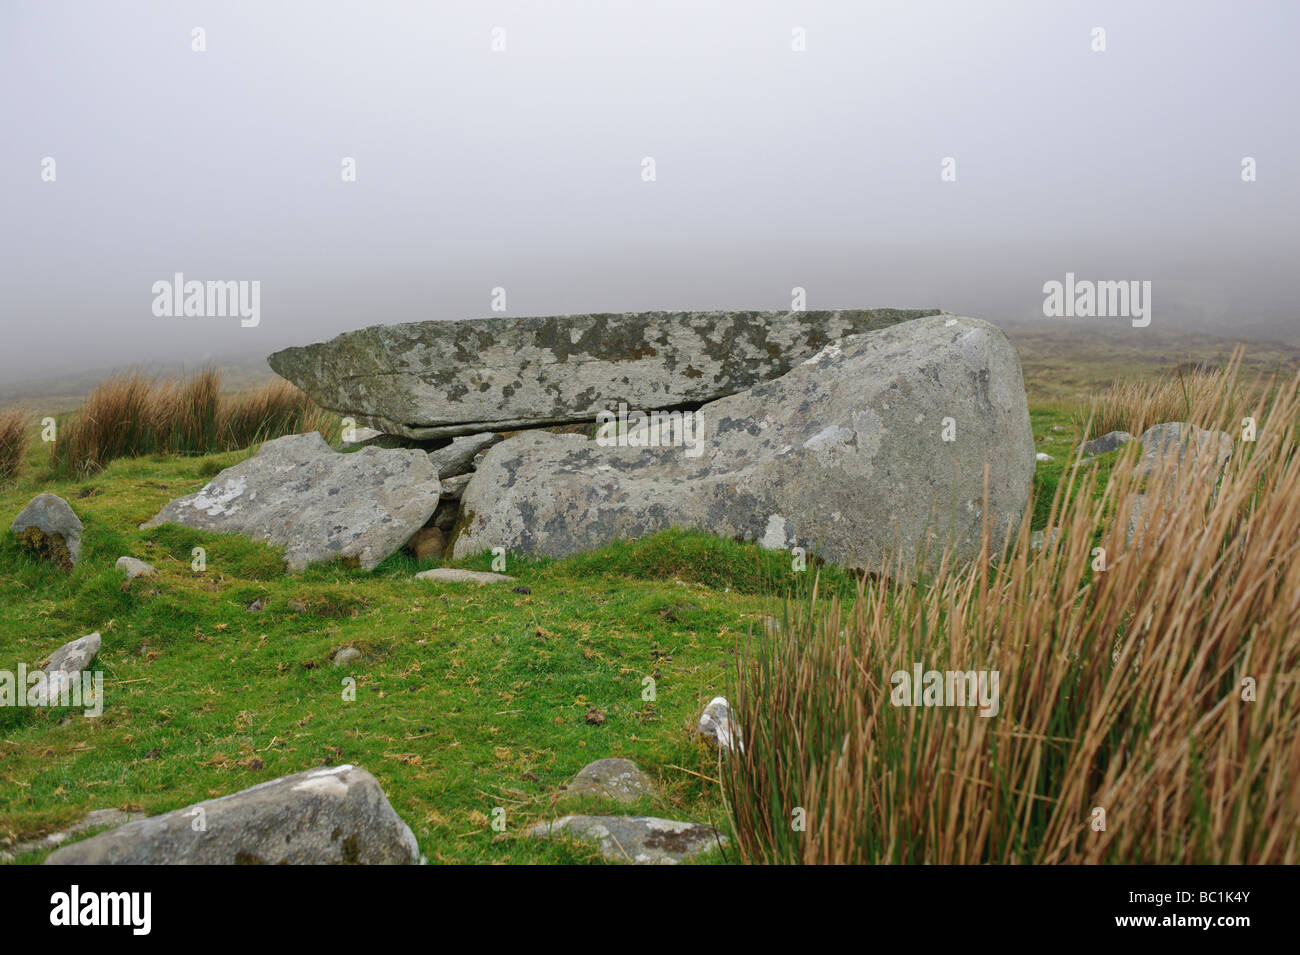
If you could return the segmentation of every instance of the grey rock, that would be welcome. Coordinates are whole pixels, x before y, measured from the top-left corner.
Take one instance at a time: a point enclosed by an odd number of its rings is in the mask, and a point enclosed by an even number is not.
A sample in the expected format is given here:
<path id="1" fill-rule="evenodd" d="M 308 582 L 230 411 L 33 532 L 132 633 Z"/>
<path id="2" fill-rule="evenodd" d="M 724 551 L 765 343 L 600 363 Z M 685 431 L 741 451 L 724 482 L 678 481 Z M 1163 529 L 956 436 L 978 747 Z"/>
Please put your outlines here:
<path id="1" fill-rule="evenodd" d="M 535 826 L 528 834 L 535 838 L 546 838 L 563 835 L 596 842 L 603 857 L 609 860 L 630 862 L 636 864 L 675 864 L 727 843 L 712 827 L 694 823 L 639 816 L 597 816 L 573 815 Z"/>
<path id="2" fill-rule="evenodd" d="M 435 568 L 420 572 L 415 575 L 415 579 L 445 583 L 476 583 L 481 584 L 513 582 L 518 578 L 490 572 L 482 572 L 452 568 Z"/>
<path id="3" fill-rule="evenodd" d="M 150 577 L 156 575 L 156 568 L 148 563 L 130 556 L 121 556 L 116 560 L 115 567 L 122 572 L 127 580 L 132 580 L 138 577 Z"/>
<path id="4" fill-rule="evenodd" d="M 1049 462 L 1055 459 L 1046 453 L 1042 452 L 1035 453 L 1035 462 Z"/>
<path id="5" fill-rule="evenodd" d="M 568 784 L 565 790 L 565 796 L 592 795 L 608 798 L 621 803 L 632 803 L 654 795 L 654 783 L 633 761 L 621 758 L 605 758 L 590 763 L 581 769 Z"/>
<path id="6" fill-rule="evenodd" d="M 463 496 L 463 492 L 472 478 L 472 473 L 465 473 L 460 475 L 453 476 L 442 480 L 441 500 L 457 500 Z"/>
<path id="7" fill-rule="evenodd" d="M 65 499 L 50 493 L 42 493 L 35 496 L 16 517 L 10 529 L 22 539 L 27 547 L 37 552 L 44 558 L 69 569 L 79 561 L 81 553 L 81 537 L 83 525 Z"/>
<path id="8" fill-rule="evenodd" d="M 490 432 L 454 437 L 450 444 L 428 453 L 436 468 L 440 479 L 445 479 L 468 473 L 473 470 L 475 456 L 503 439 L 500 435 Z"/>
<path id="9" fill-rule="evenodd" d="M 334 656 L 332 662 L 333 666 L 338 667 L 342 667 L 352 663 L 361 659 L 362 654 L 356 647 L 344 647 L 337 651 Z"/>
<path id="10" fill-rule="evenodd" d="M 72 836 L 110 827 L 116 827 L 143 818 L 143 814 L 126 812 L 115 808 L 92 810 L 81 820 L 65 829 L 38 838 L 20 842 L 0 851 L 0 861 L 11 861 L 26 853 L 37 851 L 49 851 L 57 848 Z"/>
<path id="11" fill-rule="evenodd" d="M 739 732 L 733 723 L 731 708 L 726 698 L 720 696 L 712 699 L 701 715 L 697 729 L 697 734 L 704 737 L 720 749 L 729 750 L 739 748 L 743 750 Z"/>
<path id="12" fill-rule="evenodd" d="M 102 644 L 101 634 L 95 632 L 64 644 L 52 653 L 44 668 L 46 679 L 35 686 L 34 701 L 37 705 L 44 705 L 57 698 L 79 680 L 81 674 L 98 653 Z"/>
<path id="13" fill-rule="evenodd" d="M 283 349 L 267 358 L 271 368 L 303 389 L 317 404 L 394 434 L 427 438 L 594 420 L 598 412 L 623 400 L 633 407 L 660 408 L 712 400 L 784 374 L 832 341 L 929 314 L 936 310 L 854 310 L 789 312 L 723 311 L 598 314 L 379 325 L 341 334 L 328 342 Z"/>
<path id="14" fill-rule="evenodd" d="M 1095 456 L 1112 452 L 1118 449 L 1133 439 L 1132 435 L 1124 431 L 1115 430 L 1083 444 L 1080 448 L 1084 455 Z"/>
<path id="15" fill-rule="evenodd" d="M 321 767 L 274 780 L 229 795 L 153 817 L 142 819 L 57 850 L 46 859 L 46 864 L 408 864 L 418 862 L 418 846 L 412 832 L 395 813 L 375 778 L 357 766 Z"/>
<path id="16" fill-rule="evenodd" d="M 894 572 L 898 559 L 911 564 L 919 551 L 933 564 L 947 541 L 960 561 L 978 554 L 984 522 L 984 470 L 989 467 L 989 517 L 995 540 L 1015 526 L 1027 501 L 1034 473 L 1033 441 L 1018 357 L 1003 333 L 988 322 L 936 315 L 836 342 L 783 377 L 701 407 L 704 452 L 693 458 L 683 447 L 611 447 L 583 437 L 530 430 L 489 449 L 463 495 L 452 555 L 458 559 L 499 546 L 527 554 L 564 556 L 673 527 L 693 528 L 775 549 L 802 546 L 839 565 Z M 943 441 L 945 417 L 955 420 L 955 441 Z"/>
<path id="17" fill-rule="evenodd" d="M 1051 528 L 1049 532 L 1045 532 L 1041 530 L 1033 531 L 1030 537 L 1030 547 L 1031 551 L 1038 551 L 1050 546 L 1059 538 L 1060 534 L 1059 528 Z"/>
<path id="18" fill-rule="evenodd" d="M 1232 455 L 1232 439 L 1226 432 L 1211 431 L 1186 423 L 1162 423 L 1148 429 L 1138 438 L 1143 448 L 1136 472 L 1145 476 L 1151 476 L 1163 471 L 1171 475 L 1177 475 L 1185 464 L 1204 471 L 1221 470 Z"/>
<path id="19" fill-rule="evenodd" d="M 169 522 L 216 532 L 236 532 L 283 547 L 287 566 L 298 570 L 313 562 L 337 559 L 354 560 L 368 571 L 397 550 L 433 515 L 441 486 L 426 453 L 416 450 L 366 448 L 345 454 L 331 450 L 318 432 L 281 437 L 263 444 L 256 455 L 220 473 L 203 490 L 168 503 L 143 529 Z"/>

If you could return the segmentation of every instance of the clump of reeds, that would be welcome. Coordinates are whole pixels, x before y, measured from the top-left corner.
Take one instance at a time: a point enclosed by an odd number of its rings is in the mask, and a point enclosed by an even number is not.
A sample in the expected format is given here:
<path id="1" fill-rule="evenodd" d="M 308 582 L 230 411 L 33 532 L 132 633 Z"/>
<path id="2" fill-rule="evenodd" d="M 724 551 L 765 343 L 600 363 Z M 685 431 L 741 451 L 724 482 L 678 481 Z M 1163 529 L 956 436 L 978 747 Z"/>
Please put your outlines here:
<path id="1" fill-rule="evenodd" d="M 279 436 L 316 430 L 332 438 L 337 431 L 338 421 L 312 403 L 305 394 L 290 383 L 279 378 L 253 390 L 231 395 L 222 393 L 219 372 L 208 368 L 184 380 L 153 379 L 137 373 L 114 376 L 97 387 L 70 419 L 60 424 L 52 451 L 52 466 L 61 476 L 93 473 L 117 458 L 156 454 L 198 455 L 238 449 Z"/>
<path id="2" fill-rule="evenodd" d="M 28 415 L 20 409 L 13 409 L 0 413 L 0 483 L 6 482 L 15 478 L 20 474 L 24 466 L 29 443 Z"/>
<path id="3" fill-rule="evenodd" d="M 1085 439 L 1123 430 L 1137 437 L 1152 425 L 1168 422 L 1189 422 L 1201 427 L 1209 427 L 1221 418 L 1224 411 L 1239 407 L 1249 400 L 1234 371 L 1231 384 L 1227 382 L 1224 369 L 1180 366 L 1172 373 L 1135 380 L 1116 382 L 1093 397 L 1087 410 L 1078 415 L 1076 420 Z"/>
<path id="4" fill-rule="evenodd" d="M 941 565 L 936 575 L 912 585 L 865 579 L 852 605 L 812 598 L 776 636 L 754 635 L 745 649 L 732 693 L 745 748 L 722 759 L 724 789 L 741 858 L 754 863 L 1294 863 L 1300 860 L 1300 468 L 1297 452 L 1300 379 L 1276 386 L 1245 409 L 1231 409 L 1235 363 L 1203 398 L 1221 414 L 1201 421 L 1234 435 L 1233 455 L 1223 470 L 1203 459 L 1145 478 L 1137 472 L 1137 450 L 1130 447 L 1103 481 L 1093 465 L 1068 473 L 1055 492 L 1046 546 L 1031 548 L 1028 517 L 1005 551 L 992 538 L 970 566 Z M 997 716 L 983 717 L 972 707 L 906 707 L 891 702 L 892 675 L 916 664 L 935 670 L 998 672 L 1000 701 Z M 1152 390 L 1134 393 L 1134 421 L 1176 420 Z M 1241 440 L 1235 416 L 1243 410 L 1259 422 L 1255 442 Z M 1143 519 L 1129 527 L 1139 500 Z"/>

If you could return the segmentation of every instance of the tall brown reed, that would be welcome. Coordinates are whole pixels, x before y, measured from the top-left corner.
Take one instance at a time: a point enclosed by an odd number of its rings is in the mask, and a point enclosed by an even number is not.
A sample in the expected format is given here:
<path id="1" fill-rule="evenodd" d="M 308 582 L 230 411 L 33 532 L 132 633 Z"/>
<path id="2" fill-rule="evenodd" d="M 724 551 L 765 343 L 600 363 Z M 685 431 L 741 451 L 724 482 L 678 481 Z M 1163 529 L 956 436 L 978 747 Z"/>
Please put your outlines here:
<path id="1" fill-rule="evenodd" d="M 116 458 L 155 454 L 195 455 L 238 449 L 282 435 L 319 430 L 329 439 L 337 434 L 338 420 L 313 404 L 304 393 L 287 381 L 277 379 L 249 391 L 233 395 L 222 394 L 219 371 L 207 368 L 184 380 L 157 380 L 135 373 L 111 377 L 93 391 L 82 406 L 59 427 L 52 451 L 52 467 L 60 475 L 90 474 L 101 469 Z"/>
<path id="2" fill-rule="evenodd" d="M 1219 419 L 1225 404 L 1235 408 L 1248 400 L 1247 391 L 1234 371 L 1231 383 L 1227 383 L 1224 370 L 1197 366 L 1180 366 L 1171 373 L 1137 380 L 1116 382 L 1093 397 L 1087 410 L 1075 417 L 1085 438 L 1098 436 L 1114 431 L 1125 431 L 1136 436 L 1155 424 L 1178 421 L 1190 422 L 1201 427 L 1209 427 Z"/>
<path id="3" fill-rule="evenodd" d="M 908 585 L 865 580 L 851 607 L 833 599 L 791 608 L 791 624 L 776 638 L 750 638 L 733 691 L 745 748 L 721 760 L 725 794 L 744 861 L 792 863 L 1294 863 L 1300 860 L 1300 462 L 1297 449 L 1299 379 L 1278 386 L 1247 410 L 1259 424 L 1255 443 L 1238 440 L 1223 474 L 1200 459 L 1143 480 L 1132 448 L 1103 482 L 1091 467 L 1068 474 L 1056 491 L 1050 521 L 1061 533 L 1034 551 L 1027 519 L 1004 554 L 991 539 L 971 566 L 944 564 L 930 580 Z M 986 719 L 969 707 L 895 707 L 890 678 L 918 662 L 933 670 L 996 670 L 1000 675 L 1000 713 Z M 1229 400 L 1236 362 L 1215 385 L 1221 414 L 1212 423 L 1239 437 Z M 1158 393 L 1148 393 L 1136 419 L 1161 419 Z M 1141 494 L 1145 524 L 1130 536 L 1129 518 Z M 795 830 L 796 809 L 803 809 L 806 829 Z"/>
<path id="4" fill-rule="evenodd" d="M 24 467 L 30 436 L 28 431 L 29 417 L 27 413 L 19 409 L 11 409 L 0 414 L 0 482 L 8 481 L 18 476 Z"/>

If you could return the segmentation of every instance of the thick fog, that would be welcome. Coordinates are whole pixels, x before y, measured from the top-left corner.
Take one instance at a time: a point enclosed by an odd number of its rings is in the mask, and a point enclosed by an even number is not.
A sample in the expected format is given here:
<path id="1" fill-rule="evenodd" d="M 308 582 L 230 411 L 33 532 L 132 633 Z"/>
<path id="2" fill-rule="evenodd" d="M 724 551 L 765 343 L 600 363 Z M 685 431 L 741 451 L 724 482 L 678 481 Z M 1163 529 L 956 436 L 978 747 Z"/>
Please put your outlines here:
<path id="1" fill-rule="evenodd" d="M 377 322 L 673 308 L 790 307 L 794 287 L 806 290 L 806 306 L 936 306 L 1001 322 L 1089 328 L 1126 319 L 1044 317 L 1044 283 L 1066 279 L 1151 281 L 1150 326 L 1294 338 L 1300 331 L 1292 289 L 1297 253 L 1300 4 L 1289 2 L 758 2 L 113 2 L 6 2 L 0 9 L 0 289 L 4 337 L 0 376 L 10 379 L 106 365 L 259 353 Z M 161 315 L 154 286 L 180 273 L 187 281 L 260 282 L 258 317 Z"/>

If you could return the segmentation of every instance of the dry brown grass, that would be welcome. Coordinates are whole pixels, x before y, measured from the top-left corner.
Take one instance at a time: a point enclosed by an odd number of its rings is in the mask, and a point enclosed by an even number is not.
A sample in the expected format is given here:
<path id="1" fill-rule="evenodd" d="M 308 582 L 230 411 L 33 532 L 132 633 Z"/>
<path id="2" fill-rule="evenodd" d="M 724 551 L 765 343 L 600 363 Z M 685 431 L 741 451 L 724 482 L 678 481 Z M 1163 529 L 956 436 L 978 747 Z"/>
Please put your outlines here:
<path id="1" fill-rule="evenodd" d="M 29 417 L 26 412 L 18 409 L 13 409 L 0 413 L 0 482 L 6 482 L 17 477 L 24 466 L 30 436 L 28 431 Z"/>
<path id="2" fill-rule="evenodd" d="M 317 430 L 332 438 L 337 430 L 337 420 L 313 404 L 303 392 L 280 378 L 259 387 L 236 395 L 222 394 L 219 372 L 208 368 L 183 381 L 152 379 L 137 373 L 114 376 L 95 388 L 70 419 L 60 424 L 52 452 L 52 466 L 57 474 L 88 474 L 100 470 L 116 458 L 154 454 L 194 455 L 238 449 L 282 435 Z"/>
<path id="3" fill-rule="evenodd" d="M 753 862 L 852 863 L 1294 863 L 1300 860 L 1300 565 L 1300 458 L 1297 454 L 1298 378 L 1246 408 L 1260 424 L 1256 443 L 1234 440 L 1233 457 L 1217 481 L 1217 468 L 1188 466 L 1141 483 L 1133 447 L 1093 494 L 1093 467 L 1073 472 L 1057 490 L 1051 522 L 1062 534 L 1043 550 L 1031 550 L 1027 520 L 1004 555 L 995 540 L 972 566 L 942 568 L 930 580 L 904 587 L 866 580 L 852 606 L 822 600 L 788 608 L 789 624 L 778 638 L 752 639 L 739 668 L 734 702 L 746 749 L 723 760 L 725 790 L 742 858 Z M 967 707 L 895 707 L 890 677 L 920 662 L 926 670 L 991 670 L 1000 673 L 1000 713 L 986 719 Z M 1200 397 L 1223 410 L 1214 423 L 1238 438 L 1231 369 Z M 1136 421 L 1174 420 L 1153 390 L 1129 411 Z M 1128 542 L 1126 521 L 1136 495 L 1147 493 L 1147 531 Z M 791 829 L 796 806 L 806 812 L 806 831 Z M 1098 546 L 1105 549 L 1105 571 L 1094 570 Z M 1098 808 L 1105 810 L 1105 829 L 1094 828 Z"/>
<path id="4" fill-rule="evenodd" d="M 1188 421 L 1200 427 L 1211 427 L 1225 415 L 1245 405 L 1254 389 L 1248 390 L 1241 385 L 1234 363 L 1231 384 L 1224 370 L 1180 366 L 1171 373 L 1115 383 L 1094 395 L 1089 403 L 1087 414 L 1077 418 L 1084 439 L 1119 430 L 1139 437 L 1148 427 L 1165 422 Z"/>

